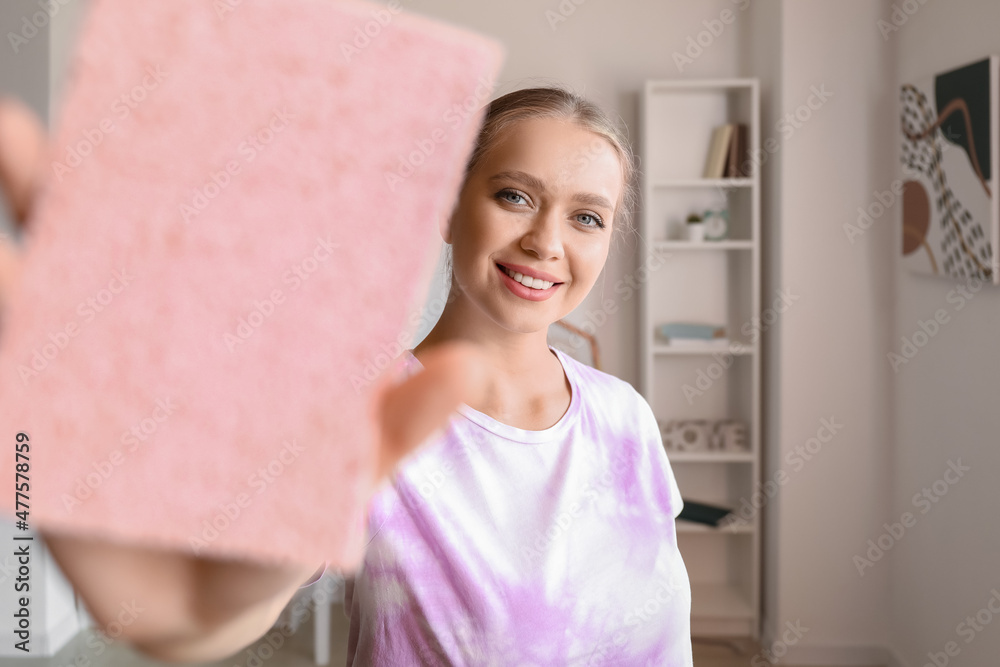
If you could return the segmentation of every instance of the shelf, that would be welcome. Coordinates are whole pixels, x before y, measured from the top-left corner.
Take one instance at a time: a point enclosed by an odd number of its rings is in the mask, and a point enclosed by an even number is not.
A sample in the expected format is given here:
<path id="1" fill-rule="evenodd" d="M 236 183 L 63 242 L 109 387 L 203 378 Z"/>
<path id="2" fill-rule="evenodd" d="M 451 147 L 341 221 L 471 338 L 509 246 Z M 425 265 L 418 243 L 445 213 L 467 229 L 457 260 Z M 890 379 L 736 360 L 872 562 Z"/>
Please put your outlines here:
<path id="1" fill-rule="evenodd" d="M 757 80 L 752 78 L 724 78 L 708 80 L 684 79 L 665 79 L 647 80 L 646 85 L 647 94 L 664 93 L 674 93 L 695 90 L 704 90 L 724 92 L 742 88 L 753 89 L 758 85 Z"/>
<path id="2" fill-rule="evenodd" d="M 692 583 L 692 617 L 731 618 L 750 618 L 754 617 L 754 611 L 746 597 L 734 586 L 723 584 Z"/>
<path id="3" fill-rule="evenodd" d="M 680 240 L 669 240 L 665 241 L 656 241 L 653 245 L 655 251 L 688 250 L 752 250 L 755 246 L 754 241 L 742 240 L 702 241 L 703 242 Z"/>
<path id="4" fill-rule="evenodd" d="M 653 345 L 653 353 L 657 355 L 710 355 L 718 353 L 730 354 L 736 356 L 753 355 L 756 351 L 756 345 L 731 341 L 729 345 L 722 346 L 716 345 L 708 345 L 696 347 L 675 347 L 662 343 Z M 740 346 L 737 348 L 730 348 L 734 344 Z"/>
<path id="5" fill-rule="evenodd" d="M 709 188 L 748 188 L 753 186 L 755 182 L 753 178 L 723 178 L 719 179 L 699 178 L 679 178 L 661 181 L 651 185 L 656 189 L 681 188 L 696 188 L 700 187 Z"/>
<path id="6" fill-rule="evenodd" d="M 641 227 L 649 273 L 643 276 L 638 330 L 641 353 L 640 390 L 659 420 L 735 420 L 745 425 L 745 450 L 708 449 L 692 450 L 663 448 L 683 497 L 735 510 L 717 527 L 683 520 L 676 523 L 677 542 L 686 564 L 692 591 L 691 632 L 706 636 L 749 636 L 759 640 L 762 529 L 759 520 L 740 521 L 737 508 L 757 490 L 761 464 L 761 371 L 764 349 L 760 342 L 762 236 L 761 221 L 761 175 L 757 169 L 740 178 L 701 178 L 716 128 L 727 123 L 744 123 L 750 132 L 741 165 L 760 151 L 759 82 L 755 79 L 647 80 L 639 109 L 642 169 Z M 711 323 L 726 330 L 726 342 L 670 340 L 660 335 L 661 325 L 671 322 Z M 689 215 L 727 210 L 729 226 L 724 240 L 688 241 Z M 685 446 L 671 432 L 669 446 Z"/>
<path id="7" fill-rule="evenodd" d="M 757 237 L 753 231 L 753 212 L 759 189 L 756 181 L 745 179 L 697 179 L 677 178 L 648 185 L 645 202 L 647 217 L 653 224 L 649 231 L 651 240 L 687 242 L 687 216 L 692 213 L 703 214 L 707 211 L 727 210 L 729 214 L 729 228 L 725 241 L 755 241 Z M 711 245 L 716 242 L 705 240 L 703 245 Z"/>
<path id="8" fill-rule="evenodd" d="M 706 462 L 732 463 L 737 462 L 753 462 L 756 458 L 754 452 L 682 452 L 666 450 L 668 459 L 671 463 L 678 463 L 691 462 L 695 463 Z"/>
<path id="9" fill-rule="evenodd" d="M 685 520 L 678 520 L 675 524 L 677 533 L 695 533 L 718 534 L 731 535 L 752 534 L 754 531 L 754 526 L 749 523 L 731 528 L 725 525 L 714 527 Z"/>

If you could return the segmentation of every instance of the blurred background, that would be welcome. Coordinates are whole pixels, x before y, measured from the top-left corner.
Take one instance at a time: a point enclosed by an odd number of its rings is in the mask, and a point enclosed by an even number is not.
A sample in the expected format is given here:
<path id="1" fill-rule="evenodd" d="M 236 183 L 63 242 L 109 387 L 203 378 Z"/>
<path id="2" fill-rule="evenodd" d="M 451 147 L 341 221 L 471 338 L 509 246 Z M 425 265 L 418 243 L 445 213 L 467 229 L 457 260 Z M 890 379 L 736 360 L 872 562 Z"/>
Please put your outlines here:
<path id="1" fill-rule="evenodd" d="M 563 84 L 621 117 L 647 172 L 636 235 L 613 247 L 606 269 L 589 297 L 566 321 L 593 335 L 603 370 L 629 381 L 646 394 L 665 427 L 687 386 L 706 393 L 687 401 L 689 418 L 720 418 L 734 404 L 749 430 L 750 451 L 711 462 L 696 452 L 669 451 L 684 498 L 724 505 L 736 511 L 749 500 L 739 531 L 678 525 L 679 541 L 692 578 L 697 665 L 776 664 L 794 665 L 995 666 L 1000 650 L 1000 486 L 996 481 L 1000 466 L 1000 290 L 913 272 L 903 254 L 901 87 L 1000 53 L 1000 4 L 986 0 L 513 0 L 509 2 L 398 0 L 403 10 L 438 18 L 499 38 L 509 51 L 496 95 L 534 85 Z M 75 35 L 87 0 L 4 0 L 0 7 L 4 44 L 0 61 L 0 91 L 20 96 L 52 125 Z M 50 557 L 34 573 L 45 602 L 34 621 L 37 660 L 17 657 L 9 627 L 1 628 L 0 664 L 147 665 L 109 638 L 96 640 L 85 612 Z M 713 356 L 660 351 L 650 329 L 671 314 L 690 319 L 729 313 L 730 339 L 752 338 L 753 351 L 736 356 L 707 390 L 697 384 L 700 369 L 711 377 Z M 700 172 L 714 127 L 727 120 L 748 124 L 757 149 L 745 182 L 710 188 L 679 182 L 703 173 L 671 173 L 670 164 L 692 164 Z M 327 581 L 330 594 L 283 644 L 270 664 L 313 664 L 317 657 L 340 665 L 346 629 L 336 581 Z M 729 206 L 732 247 L 705 254 L 686 252 L 675 218 L 706 205 Z M 446 289 L 443 258 L 414 345 L 432 328 Z M 15 558 L 0 555 L 0 614 L 10 619 Z M 639 269 L 653 250 L 662 249 L 668 268 L 651 279 Z M 229 664 L 263 664 L 270 657 L 263 640 Z M 994 71 L 989 123 L 995 147 L 1000 116 Z M 706 284 L 725 290 L 717 309 L 703 293 Z M 592 346 L 575 345 L 574 354 L 592 363 Z M 12 234 L 9 220 L 2 220 L 0 234 Z M 664 181 L 650 181 L 660 164 Z"/>

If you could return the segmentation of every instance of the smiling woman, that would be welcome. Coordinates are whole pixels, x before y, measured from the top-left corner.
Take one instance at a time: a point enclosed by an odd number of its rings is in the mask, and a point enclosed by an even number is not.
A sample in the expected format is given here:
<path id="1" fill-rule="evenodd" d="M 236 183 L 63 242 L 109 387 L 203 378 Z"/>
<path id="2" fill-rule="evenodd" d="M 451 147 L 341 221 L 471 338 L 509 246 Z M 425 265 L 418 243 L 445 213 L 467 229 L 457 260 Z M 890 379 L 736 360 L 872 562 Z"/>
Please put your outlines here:
<path id="1" fill-rule="evenodd" d="M 442 235 L 452 252 L 453 266 L 448 301 L 437 324 L 417 347 L 404 353 L 403 376 L 420 374 L 438 346 L 456 341 L 474 342 L 489 363 L 486 390 L 473 405 L 461 404 L 449 424 L 403 461 L 371 497 L 367 522 L 369 539 L 362 568 L 345 582 L 345 611 L 351 618 L 347 665 L 692 665 L 689 579 L 677 545 L 674 521 L 683 504 L 649 404 L 628 382 L 580 363 L 547 344 L 548 327 L 575 309 L 585 298 L 604 268 L 611 242 L 629 228 L 636 196 L 634 158 L 623 135 L 596 105 L 560 89 L 536 88 L 506 94 L 490 104 L 457 201 Z"/>

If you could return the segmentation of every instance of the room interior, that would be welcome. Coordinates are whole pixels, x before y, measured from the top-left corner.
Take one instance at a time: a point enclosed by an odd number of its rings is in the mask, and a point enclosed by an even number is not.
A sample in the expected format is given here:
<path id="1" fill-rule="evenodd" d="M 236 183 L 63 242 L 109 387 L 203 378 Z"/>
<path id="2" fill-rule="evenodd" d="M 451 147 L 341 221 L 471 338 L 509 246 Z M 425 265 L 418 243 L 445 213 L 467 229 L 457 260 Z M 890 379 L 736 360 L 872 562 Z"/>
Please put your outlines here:
<path id="1" fill-rule="evenodd" d="M 744 665 L 921 667 L 927 664 L 994 665 L 1000 652 L 1000 625 L 992 622 L 1000 595 L 1000 532 L 994 528 L 1000 499 L 991 475 L 1000 466 L 998 384 L 986 376 L 1000 368 L 988 339 L 1000 324 L 998 288 L 919 272 L 900 251 L 903 215 L 899 90 L 906 84 L 1000 54 L 1000 5 L 982 0 L 675 0 L 669 2 L 576 0 L 449 3 L 442 0 L 400 0 L 404 10 L 455 23 L 497 38 L 509 47 L 496 95 L 532 85 L 562 84 L 597 102 L 624 122 L 645 174 L 638 235 L 615 248 L 591 295 L 550 334 L 573 355 L 633 384 L 664 418 L 696 388 L 691 417 L 722 417 L 714 406 L 738 405 L 750 448 L 717 463 L 690 453 L 668 452 L 684 498 L 746 507 L 743 528 L 708 528 L 678 521 L 679 541 L 695 586 L 694 653 L 698 667 Z M 114 665 L 154 665 L 115 641 L 95 638 L 87 615 L 53 561 L 45 560 L 42 655 L 30 660 L 0 646 L 2 665 Z M 340 580 L 329 575 L 294 598 L 306 615 L 281 619 L 290 629 L 277 644 L 263 638 L 238 656 L 243 664 L 341 664 L 348 634 Z M 19 95 L 51 123 L 66 74 L 65 65 L 87 0 L 57 0 L 59 9 L 34 37 L 0 59 L 0 88 Z M 677 307 L 682 318 L 728 319 L 730 338 L 750 341 L 750 352 L 719 348 L 697 355 L 661 351 L 652 333 Z M 744 172 L 706 188 L 697 182 L 713 128 L 728 121 L 751 128 Z M 729 205 L 728 246 L 690 251 L 683 216 L 720 203 Z M 16 33 L 39 6 L 33 0 L 9 0 L 0 7 L 0 24 Z M 430 313 L 446 286 L 439 269 L 426 302 Z M 657 251 L 663 250 L 665 272 L 641 267 Z M 722 368 L 706 388 L 697 383 L 715 359 Z M 999 112 L 993 107 L 990 121 L 995 162 Z M 417 344 L 435 322 L 427 316 L 412 342 Z M 0 583 L 12 577 L 11 561 L 0 563 Z M 614 290 L 629 279 L 639 282 L 636 290 Z"/>

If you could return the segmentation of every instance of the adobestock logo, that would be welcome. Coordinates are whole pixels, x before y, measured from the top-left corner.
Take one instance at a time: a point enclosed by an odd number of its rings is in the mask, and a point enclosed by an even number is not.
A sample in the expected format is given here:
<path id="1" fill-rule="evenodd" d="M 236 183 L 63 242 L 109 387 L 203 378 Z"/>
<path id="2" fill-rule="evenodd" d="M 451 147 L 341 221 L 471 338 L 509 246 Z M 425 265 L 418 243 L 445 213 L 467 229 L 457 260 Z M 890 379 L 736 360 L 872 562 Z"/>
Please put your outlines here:
<path id="1" fill-rule="evenodd" d="M 21 29 L 19 33 L 8 31 L 7 36 L 15 55 L 19 53 L 20 49 L 38 34 L 39 30 L 47 26 L 55 15 L 60 11 L 61 7 L 68 5 L 73 0 L 38 0 L 37 5 L 44 10 L 33 13 L 30 19 L 26 16 L 22 17 Z"/>
<path id="2" fill-rule="evenodd" d="M 71 340 L 80 334 L 83 326 L 93 323 L 99 314 L 107 310 L 134 280 L 134 276 L 128 274 L 126 267 L 112 272 L 112 277 L 106 286 L 93 295 L 81 301 L 75 310 L 81 319 L 68 321 L 60 328 L 53 332 L 49 332 L 47 336 L 48 341 L 33 349 L 29 365 L 19 364 L 17 370 L 22 383 L 26 385 L 30 379 L 38 376 L 53 365 L 63 350 L 67 349 Z"/>
<path id="3" fill-rule="evenodd" d="M 116 447 L 106 458 L 92 463 L 92 470 L 82 477 L 78 477 L 72 494 L 63 493 L 61 499 L 65 511 L 70 514 L 84 501 L 90 498 L 125 462 L 127 455 Z M 151 440 L 161 427 L 174 413 L 178 407 L 174 402 L 173 397 L 157 398 L 154 407 L 147 417 L 142 418 L 120 436 L 120 442 L 127 446 L 127 452 L 133 452 Z"/>
<path id="4" fill-rule="evenodd" d="M 417 172 L 436 151 L 438 144 L 444 143 L 448 137 L 448 131 L 440 127 L 436 127 L 427 136 L 412 140 L 413 149 L 405 155 L 401 153 L 397 154 L 398 162 L 396 169 L 384 172 L 383 176 L 390 191 L 395 192 L 397 185 Z M 446 124 L 452 132 L 459 130 L 472 114 L 477 113 L 484 103 L 492 95 L 493 85 L 486 77 L 480 75 L 477 86 L 471 95 L 460 101 L 453 104 L 442 113 L 442 123 Z"/>
<path id="5" fill-rule="evenodd" d="M 385 9 L 378 8 L 371 11 L 371 19 L 362 26 L 356 26 L 354 33 L 354 38 L 351 44 L 341 42 L 339 46 L 346 63 L 350 63 L 351 59 L 360 53 L 370 45 L 373 39 L 379 36 L 384 28 L 391 24 L 394 16 L 402 12 L 399 0 L 390 0 L 387 4 Z"/>
<path id="6" fill-rule="evenodd" d="M 897 522 L 883 524 L 884 531 L 873 540 L 869 539 L 867 543 L 868 548 L 864 556 L 855 554 L 852 560 L 862 578 L 866 569 L 873 567 L 875 563 L 879 561 L 905 536 L 906 532 L 917 524 L 918 517 L 911 512 L 903 512 Z M 959 482 L 971 468 L 961 464 L 960 458 L 953 461 L 949 459 L 942 477 L 912 496 L 911 501 L 914 507 L 920 508 L 920 515 L 927 514 L 949 491 L 951 487 Z"/>
<path id="7" fill-rule="evenodd" d="M 703 20 L 702 25 L 706 28 L 695 35 L 688 35 L 685 52 L 674 51 L 672 55 L 674 63 L 679 73 L 683 73 L 685 67 L 692 64 L 706 52 L 725 31 L 727 26 L 733 24 L 737 18 L 733 10 L 727 8 L 721 11 L 717 18 Z M 732 0 L 741 12 L 745 10 L 751 5 L 750 0 Z"/>
<path id="8" fill-rule="evenodd" d="M 64 161 L 53 161 L 51 166 L 55 177 L 61 183 L 66 175 L 72 173 L 104 141 L 105 137 L 117 129 L 115 122 L 110 115 L 96 122 L 96 127 L 89 127 L 83 131 L 83 138 L 66 147 Z M 111 106 L 111 113 L 121 121 L 125 121 L 136 108 L 155 90 L 161 85 L 168 75 L 160 65 L 145 67 L 146 73 L 141 82 L 115 99 Z"/>

